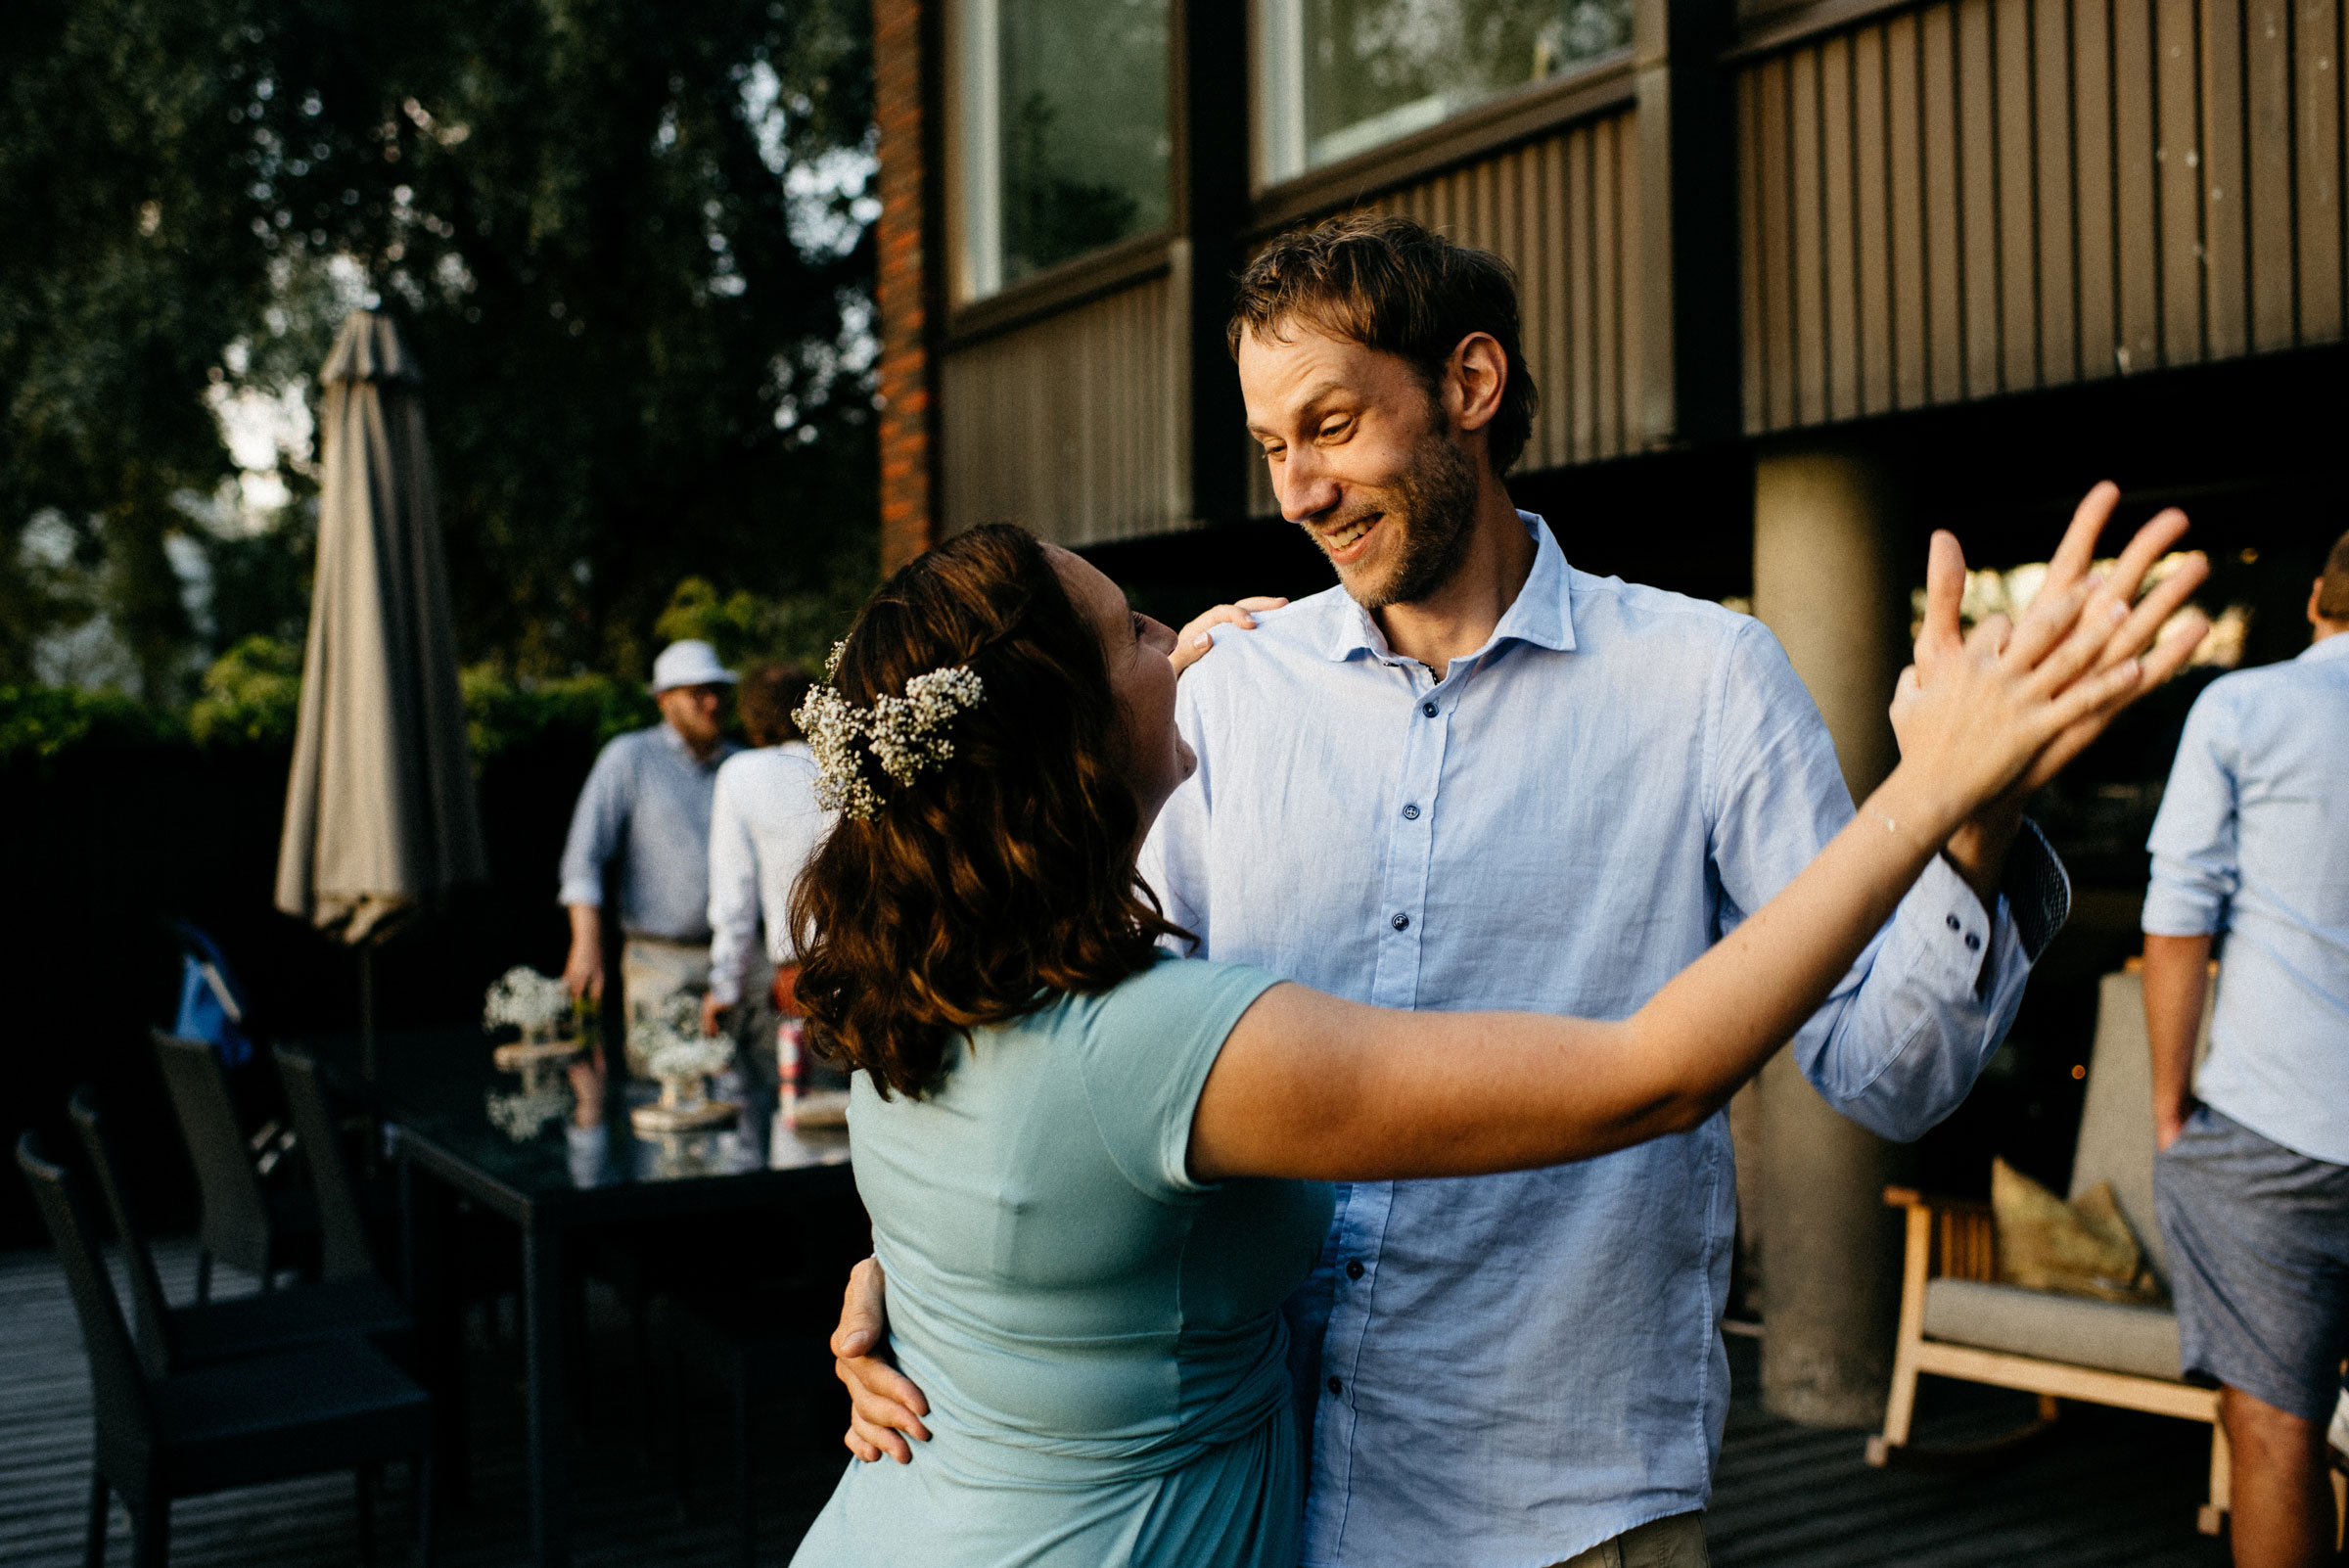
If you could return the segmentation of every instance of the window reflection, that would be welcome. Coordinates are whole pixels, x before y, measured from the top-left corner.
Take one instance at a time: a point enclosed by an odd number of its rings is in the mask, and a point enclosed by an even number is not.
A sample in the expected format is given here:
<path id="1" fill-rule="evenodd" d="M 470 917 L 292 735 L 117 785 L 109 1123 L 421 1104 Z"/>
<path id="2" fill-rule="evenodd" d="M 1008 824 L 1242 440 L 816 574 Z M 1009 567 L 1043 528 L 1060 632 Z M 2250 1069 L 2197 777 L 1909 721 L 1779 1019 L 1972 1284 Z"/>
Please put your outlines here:
<path id="1" fill-rule="evenodd" d="M 1510 89 L 1536 82 L 1625 47 L 1632 42 L 1632 0 L 1260 0 L 1263 178 L 1274 182 L 1345 159 L 1430 126 Z"/>
<path id="2" fill-rule="evenodd" d="M 962 299 L 984 297 L 1029 274 L 1164 225 L 1168 216 L 1169 117 L 1167 0 L 965 0 L 958 12 L 960 174 L 959 290 Z"/>

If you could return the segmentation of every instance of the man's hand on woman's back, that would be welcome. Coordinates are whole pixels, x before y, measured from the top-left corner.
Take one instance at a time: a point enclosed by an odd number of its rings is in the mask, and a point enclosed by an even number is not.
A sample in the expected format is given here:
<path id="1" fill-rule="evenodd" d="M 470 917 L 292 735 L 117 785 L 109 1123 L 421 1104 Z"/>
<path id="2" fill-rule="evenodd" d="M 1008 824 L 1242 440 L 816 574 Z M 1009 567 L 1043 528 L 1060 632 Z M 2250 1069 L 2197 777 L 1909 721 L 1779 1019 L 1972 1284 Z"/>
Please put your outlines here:
<path id="1" fill-rule="evenodd" d="M 843 1443 L 862 1461 L 875 1462 L 885 1453 L 903 1463 L 911 1461 L 909 1440 L 928 1442 L 931 1434 L 920 1418 L 929 1408 L 922 1391 L 887 1359 L 886 1278 L 876 1258 L 868 1258 L 852 1268 L 844 1296 L 843 1312 L 830 1344 L 836 1358 L 836 1372 L 852 1398 L 852 1421 Z"/>

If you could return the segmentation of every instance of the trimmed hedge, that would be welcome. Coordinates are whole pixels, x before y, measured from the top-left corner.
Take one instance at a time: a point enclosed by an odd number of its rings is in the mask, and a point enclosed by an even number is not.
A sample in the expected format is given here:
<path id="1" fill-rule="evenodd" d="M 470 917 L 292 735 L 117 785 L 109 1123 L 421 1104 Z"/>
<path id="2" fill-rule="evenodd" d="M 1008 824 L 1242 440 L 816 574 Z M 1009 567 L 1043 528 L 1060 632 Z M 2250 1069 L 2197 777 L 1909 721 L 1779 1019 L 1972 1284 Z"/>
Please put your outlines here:
<path id="1" fill-rule="evenodd" d="M 242 746 L 285 746 L 293 740 L 299 709 L 301 650 L 289 642 L 260 636 L 246 639 L 216 661 L 204 676 L 203 693 L 184 717 L 157 711 L 121 695 L 43 687 L 0 686 L 0 767 L 25 762 L 49 763 L 81 746 L 108 748 L 182 741 L 203 750 Z M 517 680 L 486 665 L 463 670 L 461 684 L 475 771 L 510 751 L 530 749 L 549 739 L 581 740 L 598 747 L 616 735 L 656 722 L 658 711 L 644 687 L 594 672 L 543 680 Z"/>

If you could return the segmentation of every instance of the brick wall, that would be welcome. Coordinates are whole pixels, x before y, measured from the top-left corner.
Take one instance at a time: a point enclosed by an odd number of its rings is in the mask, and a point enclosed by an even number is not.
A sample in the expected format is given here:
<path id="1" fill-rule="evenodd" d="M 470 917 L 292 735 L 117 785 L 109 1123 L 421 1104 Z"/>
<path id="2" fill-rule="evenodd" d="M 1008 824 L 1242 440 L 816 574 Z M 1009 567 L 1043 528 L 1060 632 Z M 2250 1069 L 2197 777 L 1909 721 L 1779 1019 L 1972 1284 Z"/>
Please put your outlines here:
<path id="1" fill-rule="evenodd" d="M 928 237 L 937 229 L 930 221 L 924 92 L 924 30 L 921 0 L 874 0 L 875 105 L 879 135 L 878 306 L 881 342 L 878 381 L 883 403 L 879 428 L 882 566 L 889 571 L 927 549 L 936 537 L 934 407 L 931 387 L 931 337 Z"/>

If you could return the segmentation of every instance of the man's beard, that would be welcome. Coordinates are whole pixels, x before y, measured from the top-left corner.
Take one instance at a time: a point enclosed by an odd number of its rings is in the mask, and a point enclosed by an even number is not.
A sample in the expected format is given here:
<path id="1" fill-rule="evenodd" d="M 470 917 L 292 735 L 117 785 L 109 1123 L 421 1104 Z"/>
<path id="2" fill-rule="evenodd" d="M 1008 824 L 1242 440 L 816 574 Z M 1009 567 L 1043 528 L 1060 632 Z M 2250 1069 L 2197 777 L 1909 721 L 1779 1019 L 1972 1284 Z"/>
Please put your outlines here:
<path id="1" fill-rule="evenodd" d="M 1402 534 L 1394 564 L 1384 581 L 1353 581 L 1342 568 L 1339 574 L 1346 589 L 1364 609 L 1375 611 L 1394 604 L 1418 602 L 1440 589 L 1457 571 L 1472 536 L 1477 505 L 1478 474 L 1467 455 L 1442 434 L 1431 431 L 1415 445 L 1409 467 L 1388 492 L 1394 499 L 1385 509 L 1386 518 Z"/>

